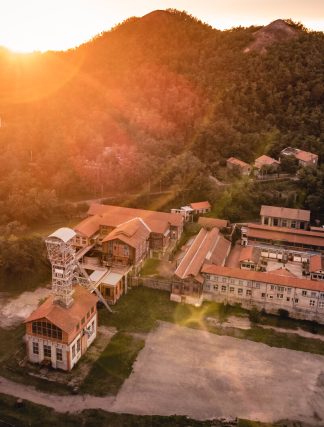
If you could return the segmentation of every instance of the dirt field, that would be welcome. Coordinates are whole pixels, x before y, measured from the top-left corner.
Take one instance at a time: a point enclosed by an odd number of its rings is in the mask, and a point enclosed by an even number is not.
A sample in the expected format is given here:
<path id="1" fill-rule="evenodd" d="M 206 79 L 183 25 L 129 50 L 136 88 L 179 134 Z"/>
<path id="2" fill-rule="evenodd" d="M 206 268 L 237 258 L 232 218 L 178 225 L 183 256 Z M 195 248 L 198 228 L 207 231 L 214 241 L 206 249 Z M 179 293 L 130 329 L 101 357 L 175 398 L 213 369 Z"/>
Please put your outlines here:
<path id="1" fill-rule="evenodd" d="M 158 414 L 162 415 L 183 414 L 198 419 L 226 416 L 236 416 L 244 418 L 270 422 L 286 418 L 310 422 L 320 426 L 324 426 L 324 357 L 316 355 L 284 349 L 269 347 L 263 344 L 210 334 L 161 322 L 161 326 L 147 337 L 146 344 L 134 366 L 134 371 L 124 384 L 111 408 L 113 411 L 140 414 Z"/>
<path id="2" fill-rule="evenodd" d="M 13 298 L 9 296 L 0 295 L 0 328 L 9 328 L 14 327 L 19 324 L 27 318 L 37 307 L 40 301 L 48 297 L 50 293 L 50 289 L 44 288 L 39 288 L 32 292 L 23 292 L 20 296 Z"/>

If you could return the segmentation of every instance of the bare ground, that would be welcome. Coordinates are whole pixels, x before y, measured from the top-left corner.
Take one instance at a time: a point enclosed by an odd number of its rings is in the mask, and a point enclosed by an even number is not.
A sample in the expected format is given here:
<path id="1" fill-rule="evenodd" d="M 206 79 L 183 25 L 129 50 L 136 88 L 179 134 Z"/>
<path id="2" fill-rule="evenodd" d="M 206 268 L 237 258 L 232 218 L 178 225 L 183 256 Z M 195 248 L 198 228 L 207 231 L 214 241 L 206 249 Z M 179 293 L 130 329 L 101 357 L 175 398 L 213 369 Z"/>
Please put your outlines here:
<path id="1" fill-rule="evenodd" d="M 122 387 L 112 407 L 113 410 L 138 414 L 157 414 L 161 415 L 182 414 L 197 419 L 237 416 L 243 418 L 271 422 L 281 419 L 292 419 L 311 422 L 320 426 L 324 425 L 324 357 L 322 356 L 267 346 L 262 344 L 185 328 L 171 324 L 161 323 L 160 327 L 148 336 L 146 344 L 134 366 L 134 371 Z"/>
<path id="2" fill-rule="evenodd" d="M 7 296 L 1 295 L 0 300 L 0 327 L 6 329 L 11 328 L 16 326 L 26 319 L 38 306 L 40 301 L 48 297 L 50 293 L 50 289 L 44 288 L 39 288 L 32 292 L 24 292 L 16 298 L 12 298 Z"/>
<path id="3" fill-rule="evenodd" d="M 298 420 L 320 426 L 324 426 L 324 357 L 322 356 L 278 348 L 269 347 L 263 344 L 212 334 L 162 322 L 158 328 L 147 335 L 145 348 L 141 351 L 135 364 L 133 373 L 124 384 L 116 397 L 73 396 L 59 396 L 37 391 L 32 387 L 18 384 L 0 377 L 0 392 L 8 394 L 51 407 L 60 412 L 75 412 L 90 408 L 99 408 L 113 412 L 166 415 L 181 414 L 197 419 L 201 419 L 237 416 L 243 418 L 271 422 L 283 419 Z"/>

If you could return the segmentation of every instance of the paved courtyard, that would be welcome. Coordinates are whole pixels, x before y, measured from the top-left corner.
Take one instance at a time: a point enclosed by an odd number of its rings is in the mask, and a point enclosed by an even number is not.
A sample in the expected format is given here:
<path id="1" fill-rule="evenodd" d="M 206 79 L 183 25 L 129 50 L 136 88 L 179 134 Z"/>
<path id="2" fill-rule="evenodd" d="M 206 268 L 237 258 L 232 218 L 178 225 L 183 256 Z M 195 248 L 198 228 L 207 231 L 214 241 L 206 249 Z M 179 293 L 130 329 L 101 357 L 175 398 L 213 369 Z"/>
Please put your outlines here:
<path id="1" fill-rule="evenodd" d="M 324 426 L 324 357 L 316 355 L 284 349 L 270 347 L 259 343 L 211 334 L 166 323 L 161 323 L 157 330 L 150 333 L 134 367 L 134 371 L 124 384 L 110 410 L 140 414 L 158 414 L 162 415 L 183 414 L 198 419 L 233 416 L 269 422 L 281 419 L 292 419 L 311 422 L 319 426 Z"/>

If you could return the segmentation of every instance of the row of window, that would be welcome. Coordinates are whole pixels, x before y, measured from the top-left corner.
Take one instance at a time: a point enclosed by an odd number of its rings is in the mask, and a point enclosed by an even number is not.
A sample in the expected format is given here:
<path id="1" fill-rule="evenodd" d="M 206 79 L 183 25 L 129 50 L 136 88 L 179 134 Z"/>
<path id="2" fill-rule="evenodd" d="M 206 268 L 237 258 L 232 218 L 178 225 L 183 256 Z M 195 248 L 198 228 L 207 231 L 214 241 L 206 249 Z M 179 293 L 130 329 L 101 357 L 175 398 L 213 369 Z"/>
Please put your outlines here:
<path id="1" fill-rule="evenodd" d="M 206 290 L 212 290 L 217 291 L 219 290 L 219 286 L 217 285 L 206 285 Z M 292 301 L 296 303 L 296 305 L 299 301 L 298 297 L 294 299 L 290 297 L 286 297 L 286 301 L 288 302 Z M 265 298 L 268 296 L 269 299 L 273 299 L 275 295 L 268 295 L 265 293 L 261 293 L 261 298 Z M 220 289 L 221 293 L 226 293 L 227 289 L 227 287 L 228 286 L 222 285 Z M 237 290 L 237 294 L 241 296 L 243 296 L 244 290 L 245 289 L 239 288 Z M 284 299 L 284 294 L 282 293 L 277 293 L 276 296 L 277 299 Z M 252 296 L 252 290 L 248 289 L 246 289 L 246 291 L 245 295 L 248 296 Z M 229 287 L 229 291 L 230 295 L 235 293 L 235 288 L 233 287 Z M 315 306 L 316 302 L 316 300 L 309 300 L 309 305 L 311 306 Z M 319 301 L 319 305 L 318 303 L 319 308 L 324 308 L 324 301 Z"/>
<path id="2" fill-rule="evenodd" d="M 49 345 L 45 345 L 44 343 L 43 348 L 44 358 L 51 358 L 52 354 L 52 347 Z M 62 361 L 63 359 L 63 352 L 61 348 L 56 348 L 56 357 L 57 361 Z M 40 350 L 38 342 L 33 342 L 33 352 L 35 355 L 39 355 L 39 350 Z"/>
<path id="3" fill-rule="evenodd" d="M 54 325 L 48 322 L 44 321 L 35 321 L 33 322 L 32 323 L 32 332 L 35 334 L 44 336 L 55 339 L 62 340 L 62 330 Z"/>
<path id="4" fill-rule="evenodd" d="M 238 280 L 233 278 L 229 278 L 221 276 L 216 276 L 206 275 L 206 279 L 211 279 L 217 282 L 221 281 L 221 282 L 225 283 L 236 284 L 242 285 L 240 286 L 246 285 L 249 287 L 255 287 L 256 289 L 260 289 L 261 282 L 255 282 L 253 286 L 251 281 Z M 278 286 L 274 285 L 270 285 L 270 289 L 273 290 L 278 290 L 276 291 L 291 293 L 292 288 L 288 287 Z M 312 298 L 317 298 L 317 292 L 312 291 L 302 290 L 302 296 L 309 296 Z M 324 300 L 324 293 L 320 293 L 320 298 Z"/>
<path id="5" fill-rule="evenodd" d="M 89 319 L 92 313 L 93 315 L 95 308 L 94 306 L 87 312 L 86 317 L 84 316 L 81 320 L 81 326 L 83 326 L 85 324 L 86 318 Z M 79 322 L 76 326 L 76 327 L 77 332 L 80 328 L 80 324 Z"/>

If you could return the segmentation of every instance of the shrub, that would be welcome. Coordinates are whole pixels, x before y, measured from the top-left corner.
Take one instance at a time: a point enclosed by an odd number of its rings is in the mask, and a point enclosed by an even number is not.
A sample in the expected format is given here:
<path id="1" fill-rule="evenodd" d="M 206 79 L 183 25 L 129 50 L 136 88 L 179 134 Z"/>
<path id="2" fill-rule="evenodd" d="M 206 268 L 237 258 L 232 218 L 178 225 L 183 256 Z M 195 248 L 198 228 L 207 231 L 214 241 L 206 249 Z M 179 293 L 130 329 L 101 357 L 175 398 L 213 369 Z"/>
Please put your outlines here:
<path id="1" fill-rule="evenodd" d="M 249 318 L 251 322 L 255 323 L 259 323 L 261 319 L 261 314 L 257 308 L 255 307 L 254 307 L 250 310 L 249 314 Z"/>
<path id="2" fill-rule="evenodd" d="M 285 318 L 285 319 L 289 318 L 289 312 L 287 310 L 283 309 L 278 309 L 278 314 L 280 318 Z"/>

